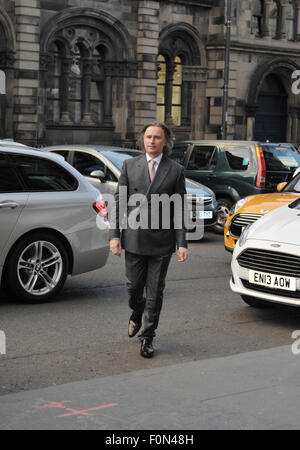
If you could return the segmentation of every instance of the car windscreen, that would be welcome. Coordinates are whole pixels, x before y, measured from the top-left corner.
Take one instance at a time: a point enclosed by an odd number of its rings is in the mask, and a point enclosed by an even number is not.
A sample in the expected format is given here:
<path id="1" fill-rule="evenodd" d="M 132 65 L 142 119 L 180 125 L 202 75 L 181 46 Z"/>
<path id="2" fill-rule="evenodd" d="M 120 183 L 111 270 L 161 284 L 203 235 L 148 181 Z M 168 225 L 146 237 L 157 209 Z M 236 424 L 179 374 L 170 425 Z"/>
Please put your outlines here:
<path id="1" fill-rule="evenodd" d="M 262 145 L 263 152 L 267 171 L 292 171 L 297 168 L 300 164 L 300 154 L 297 149 L 293 146 L 283 145 Z"/>
<path id="2" fill-rule="evenodd" d="M 101 154 L 107 158 L 117 169 L 121 171 L 123 163 L 126 160 L 136 156 L 140 156 L 138 155 L 142 154 L 136 151 L 117 152 L 113 151 L 102 151 Z"/>

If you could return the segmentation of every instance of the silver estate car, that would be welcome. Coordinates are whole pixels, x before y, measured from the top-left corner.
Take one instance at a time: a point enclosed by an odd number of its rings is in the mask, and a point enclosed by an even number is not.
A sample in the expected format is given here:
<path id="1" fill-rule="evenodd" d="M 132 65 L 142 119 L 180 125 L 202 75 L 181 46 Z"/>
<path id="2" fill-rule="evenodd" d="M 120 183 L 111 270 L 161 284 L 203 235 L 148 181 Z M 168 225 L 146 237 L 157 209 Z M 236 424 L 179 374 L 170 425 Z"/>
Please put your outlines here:
<path id="1" fill-rule="evenodd" d="M 55 152 L 62 156 L 83 175 L 84 175 L 89 182 L 103 193 L 114 194 L 116 190 L 118 181 L 124 160 L 139 155 L 141 152 L 135 149 L 129 149 L 111 146 L 83 145 L 58 145 L 44 148 L 43 150 Z M 186 178 L 186 188 L 191 217 L 191 226 L 195 219 L 203 219 L 203 229 L 206 230 L 214 226 L 217 222 L 218 206 L 214 192 L 209 188 L 195 181 Z"/>
<path id="2" fill-rule="evenodd" d="M 0 146 L 0 284 L 12 297 L 28 303 L 39 303 L 54 297 L 63 287 L 68 274 L 75 275 L 97 269 L 105 265 L 109 254 L 109 248 L 107 234 L 109 225 L 105 205 L 101 198 L 101 193 L 97 190 L 75 169 L 57 154 L 43 152 L 36 149 L 11 144 Z"/>

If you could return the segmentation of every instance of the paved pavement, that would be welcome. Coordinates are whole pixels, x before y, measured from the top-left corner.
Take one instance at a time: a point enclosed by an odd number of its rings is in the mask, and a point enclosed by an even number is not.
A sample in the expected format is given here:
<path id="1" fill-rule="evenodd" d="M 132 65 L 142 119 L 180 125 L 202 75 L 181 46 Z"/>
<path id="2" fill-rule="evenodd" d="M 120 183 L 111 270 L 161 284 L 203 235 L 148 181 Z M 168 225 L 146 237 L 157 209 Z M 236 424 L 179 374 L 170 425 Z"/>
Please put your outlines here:
<path id="1" fill-rule="evenodd" d="M 266 429 L 299 429 L 300 385 L 300 355 L 293 354 L 291 345 L 219 358 L 196 361 L 82 381 L 35 390 L 5 395 L 0 398 L 0 430 L 6 430 L 114 430 L 171 430 Z"/>

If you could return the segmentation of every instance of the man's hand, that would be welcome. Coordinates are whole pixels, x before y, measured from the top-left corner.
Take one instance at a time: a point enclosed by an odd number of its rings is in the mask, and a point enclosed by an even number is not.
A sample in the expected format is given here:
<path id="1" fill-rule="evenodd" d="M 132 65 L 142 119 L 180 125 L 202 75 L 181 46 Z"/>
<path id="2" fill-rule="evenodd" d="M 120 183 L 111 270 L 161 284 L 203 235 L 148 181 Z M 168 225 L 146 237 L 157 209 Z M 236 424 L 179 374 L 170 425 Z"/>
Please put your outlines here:
<path id="1" fill-rule="evenodd" d="M 110 250 L 113 254 L 117 256 L 121 256 L 122 251 L 120 239 L 114 238 L 110 240 Z"/>
<path id="2" fill-rule="evenodd" d="M 178 251 L 177 249 L 177 254 L 180 259 L 179 258 L 178 262 L 183 262 L 187 259 L 188 255 L 188 251 L 187 249 L 183 247 L 179 247 Z"/>

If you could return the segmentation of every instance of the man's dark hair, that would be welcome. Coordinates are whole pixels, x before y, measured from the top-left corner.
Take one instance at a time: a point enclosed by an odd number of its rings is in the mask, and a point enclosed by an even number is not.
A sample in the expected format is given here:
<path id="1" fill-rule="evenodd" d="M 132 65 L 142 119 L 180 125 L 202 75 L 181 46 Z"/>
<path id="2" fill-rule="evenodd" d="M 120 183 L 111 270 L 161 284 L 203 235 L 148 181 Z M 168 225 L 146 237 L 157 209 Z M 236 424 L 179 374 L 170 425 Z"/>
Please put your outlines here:
<path id="1" fill-rule="evenodd" d="M 139 136 L 137 142 L 138 145 L 141 150 L 145 151 L 144 144 L 144 135 L 148 127 L 154 126 L 159 127 L 163 129 L 166 141 L 166 144 L 163 150 L 164 155 L 169 155 L 173 152 L 172 151 L 174 140 L 174 136 L 172 132 L 168 126 L 161 122 L 155 121 L 150 123 L 149 123 L 143 127 L 142 131 L 141 131 Z"/>

